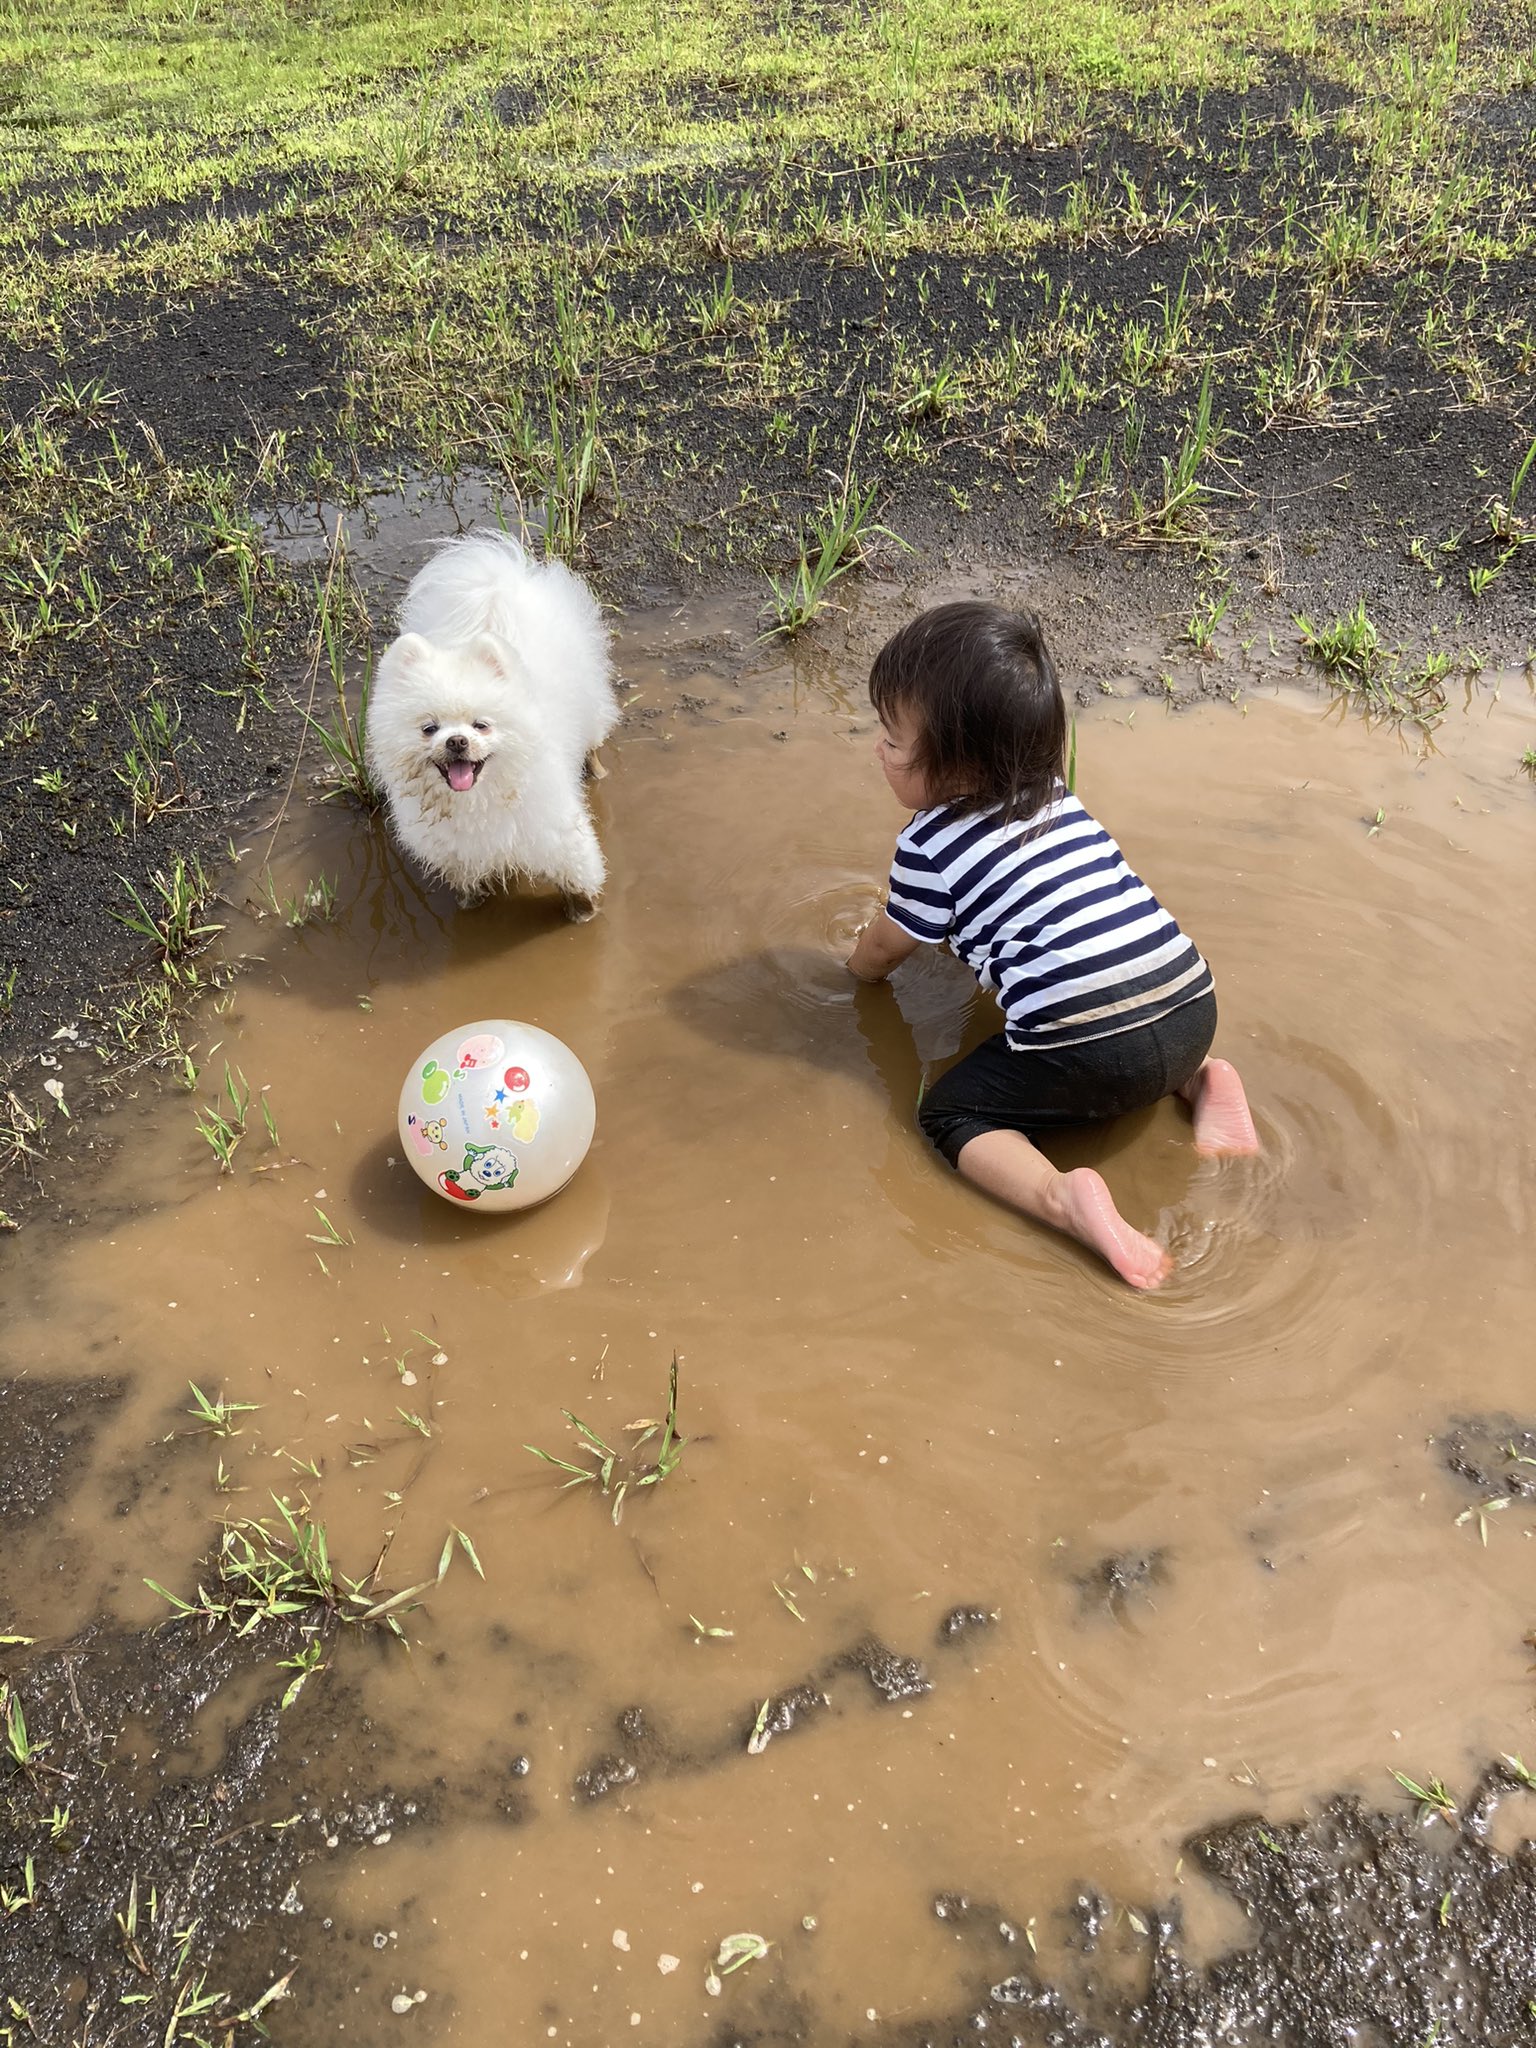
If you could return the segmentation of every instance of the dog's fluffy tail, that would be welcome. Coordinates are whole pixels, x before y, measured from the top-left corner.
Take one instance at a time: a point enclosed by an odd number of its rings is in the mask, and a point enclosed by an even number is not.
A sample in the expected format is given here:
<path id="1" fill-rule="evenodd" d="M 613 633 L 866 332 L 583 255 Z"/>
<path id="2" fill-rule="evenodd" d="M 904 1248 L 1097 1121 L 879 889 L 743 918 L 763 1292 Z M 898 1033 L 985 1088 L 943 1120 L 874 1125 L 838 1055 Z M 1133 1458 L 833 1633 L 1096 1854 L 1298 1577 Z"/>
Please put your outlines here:
<path id="1" fill-rule="evenodd" d="M 518 638 L 518 595 L 531 581 L 561 566 L 532 563 L 520 543 L 505 533 L 484 528 L 472 534 L 446 539 L 410 584 L 400 609 L 401 632 L 415 632 L 438 644 L 465 644 L 487 631 L 515 644 Z"/>

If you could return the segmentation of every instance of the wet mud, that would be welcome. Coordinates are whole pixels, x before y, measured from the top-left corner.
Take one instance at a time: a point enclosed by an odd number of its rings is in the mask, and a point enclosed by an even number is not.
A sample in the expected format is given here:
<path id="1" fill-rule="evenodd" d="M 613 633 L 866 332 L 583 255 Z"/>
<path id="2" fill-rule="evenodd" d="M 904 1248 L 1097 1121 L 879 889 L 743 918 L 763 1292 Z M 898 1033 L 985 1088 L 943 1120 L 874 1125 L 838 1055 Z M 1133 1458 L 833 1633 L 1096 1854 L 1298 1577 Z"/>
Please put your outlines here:
<path id="1" fill-rule="evenodd" d="M 1536 730 L 1526 679 L 1464 693 L 1434 736 L 1371 726 L 1250 671 L 1242 704 L 1157 705 L 1132 660 L 1079 713 L 1080 789 L 1214 962 L 1225 1050 L 1245 1072 L 1266 1145 L 1256 1163 L 1198 1163 L 1174 1105 L 1060 1143 L 1061 1163 L 1091 1160 L 1176 1259 L 1166 1291 L 1137 1301 L 1081 1254 L 974 1199 L 927 1151 L 912 1122 L 919 1086 L 995 1022 L 942 959 L 855 990 L 840 965 L 902 823 L 876 774 L 859 682 L 891 615 L 883 595 L 802 656 L 758 645 L 743 610 L 702 605 L 639 620 L 620 648 L 631 714 L 593 796 L 613 878 L 600 918 L 577 931 L 535 895 L 462 914 L 403 866 L 377 822 L 330 805 L 294 813 L 276 855 L 279 890 L 334 876 L 334 913 L 279 928 L 234 871 L 226 945 L 250 959 L 205 1021 L 220 1053 L 190 1094 L 144 1091 L 115 1114 L 115 1150 L 6 1246 L 8 1400 L 30 1401 L 27 1473 L 47 1509 L 7 1525 L 0 1581 L 1 1663 L 35 1757 L 0 1748 L 0 1884 L 37 1894 L 5 1921 L 47 2041 L 159 2045 L 188 1986 L 221 1995 L 207 2023 L 249 2048 L 253 2002 L 279 2048 L 400 2033 L 452 2044 L 1006 2041 L 1416 2048 L 1518 2041 L 1531 1946 L 1530 1803 L 1501 1757 L 1532 1757 L 1527 1243 L 1530 1127 L 1521 1035 L 1536 966 L 1511 937 L 1507 885 L 1536 855 L 1536 814 L 1515 763 Z M 576 1048 L 598 1091 L 598 1141 L 558 1201 L 502 1221 L 449 1211 L 397 1162 L 392 1116 L 402 1073 L 455 1018 L 527 1015 Z M 388 1631 L 275 1613 L 240 1637 L 151 1589 L 197 1604 L 220 1523 L 260 1518 L 282 1541 L 281 1501 L 323 1527 L 339 1575 L 413 1593 Z M 572 1451 L 565 1410 L 614 1443 L 656 1416 L 677 1353 L 680 1463 L 623 1510 L 527 1453 Z M 270 1102 L 222 1174 L 195 1123 L 228 1058 Z"/>
<path id="2" fill-rule="evenodd" d="M 1506 1415 L 1454 1419 L 1435 1445 L 1449 1471 L 1481 1494 L 1497 1499 L 1501 1496 L 1519 1498 L 1536 1496 L 1536 1428 Z"/>
<path id="3" fill-rule="evenodd" d="M 686 1751 L 674 1747 L 641 1705 L 628 1707 L 617 1716 L 616 1731 L 621 1748 L 597 1756 L 577 1773 L 573 1787 L 578 1798 L 589 1802 L 603 1799 L 645 1777 L 711 1770 L 743 1752 L 757 1756 L 772 1742 L 847 1707 L 847 1688 L 837 1682 L 851 1673 L 863 1676 L 875 1700 L 890 1704 L 920 1697 L 933 1689 L 933 1680 L 920 1660 L 899 1654 L 875 1637 L 868 1637 L 830 1659 L 816 1674 L 797 1680 L 752 1706 L 737 1728 L 713 1746 Z M 945 1640 L 952 1640 L 959 1630 L 951 1630 Z"/>
<path id="4" fill-rule="evenodd" d="M 1166 1554 L 1161 1548 L 1147 1551 L 1130 1551 L 1103 1557 L 1077 1580 L 1086 1608 L 1102 1605 L 1113 1611 L 1122 1608 L 1128 1600 L 1149 1596 L 1154 1588 L 1167 1579 L 1169 1566 Z"/>
<path id="5" fill-rule="evenodd" d="M 5 1894 L 4 1990 L 19 2038 L 59 2044 L 251 2040 L 303 1967 L 303 2017 L 278 2035 L 312 2040 L 344 2034 L 356 1976 L 389 1977 L 387 1961 L 352 1923 L 312 1907 L 310 1875 L 323 1865 L 328 1889 L 337 1870 L 418 1831 L 474 1816 L 516 1826 L 527 1809 L 517 1787 L 444 1772 L 429 1750 L 409 1760 L 371 1724 L 364 1691 L 370 1649 L 323 1634 L 330 1680 L 280 1707 L 273 1660 L 312 1639 L 298 1625 L 278 1623 L 255 1638 L 175 1620 L 142 1632 L 98 1624 L 28 1660 L 7 1702 L 25 1697 L 24 1758 L 14 1738 L 0 1766 L 0 1878 Z"/>
<path id="6" fill-rule="evenodd" d="M 0 1379 L 0 1437 L 6 1448 L 0 1467 L 0 1531 L 11 1530 L 56 1510 L 82 1473 L 99 1420 L 121 1400 L 128 1384 L 123 1379 L 101 1378 L 73 1381 L 21 1377 Z"/>
<path id="7" fill-rule="evenodd" d="M 1117 1906 L 1089 1892 L 1078 1900 L 1073 1963 L 1054 1983 L 1033 1966 L 1015 1922 L 952 1896 L 935 1900 L 934 1916 L 955 1927 L 962 1946 L 990 1951 L 992 1980 L 973 2003 L 951 2016 L 880 2035 L 895 2048 L 964 2048 L 979 2039 L 1017 2048 L 1186 2048 L 1189 2043 L 1287 2044 L 1287 2048 L 1398 2048 L 1446 2039 L 1513 2048 L 1530 2040 L 1536 1981 L 1536 1852 L 1529 1841 L 1508 1855 L 1488 1843 L 1488 1828 L 1504 1800 L 1529 1797 L 1531 1786 L 1501 1762 L 1480 1776 L 1458 1825 L 1427 1827 L 1412 1816 L 1369 1810 L 1357 1797 L 1334 1798 L 1311 1819 L 1287 1825 L 1248 1815 L 1188 1839 L 1183 1854 L 1240 1907 L 1251 1926 L 1250 1941 L 1207 1963 L 1186 1954 L 1177 1902 Z"/>

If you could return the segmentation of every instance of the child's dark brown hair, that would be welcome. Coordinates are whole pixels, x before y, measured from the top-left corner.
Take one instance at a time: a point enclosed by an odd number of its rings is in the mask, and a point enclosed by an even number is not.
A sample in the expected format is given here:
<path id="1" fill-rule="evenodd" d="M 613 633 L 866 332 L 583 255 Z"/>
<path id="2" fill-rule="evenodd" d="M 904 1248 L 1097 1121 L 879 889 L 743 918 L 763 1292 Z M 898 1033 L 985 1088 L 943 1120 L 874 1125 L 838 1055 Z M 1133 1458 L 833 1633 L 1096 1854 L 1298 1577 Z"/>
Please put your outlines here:
<path id="1" fill-rule="evenodd" d="M 1030 817 L 1052 799 L 1065 771 L 1066 713 L 1056 673 L 1038 618 L 982 601 L 962 601 L 929 608 L 893 635 L 876 655 L 869 681 L 870 698 L 878 714 L 908 713 L 919 730 L 911 764 L 956 812 L 973 812 L 998 806 L 1008 822 Z"/>

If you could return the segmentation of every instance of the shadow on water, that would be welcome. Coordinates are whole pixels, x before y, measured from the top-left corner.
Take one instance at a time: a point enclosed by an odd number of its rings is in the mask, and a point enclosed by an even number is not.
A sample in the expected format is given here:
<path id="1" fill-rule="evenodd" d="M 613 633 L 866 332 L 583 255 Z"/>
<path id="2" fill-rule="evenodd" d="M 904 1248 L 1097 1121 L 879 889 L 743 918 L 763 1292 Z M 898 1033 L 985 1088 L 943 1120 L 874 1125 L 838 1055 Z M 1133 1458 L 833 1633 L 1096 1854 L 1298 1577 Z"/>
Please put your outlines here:
<path id="1" fill-rule="evenodd" d="M 607 1228 L 611 1194 L 600 1165 L 590 1158 L 557 1196 L 532 1209 L 508 1213 L 463 1215 L 435 1197 L 406 1164 L 396 1136 L 382 1136 L 358 1157 L 348 1187 L 349 1209 L 369 1235 L 440 1258 L 457 1279 L 510 1292 L 576 1286 L 589 1259 L 601 1247 Z"/>
<path id="2" fill-rule="evenodd" d="M 899 968 L 888 984 L 870 985 L 853 980 L 835 953 L 806 946 L 782 946 L 747 954 L 668 990 L 667 1007 L 686 1027 L 727 1050 L 744 1050 L 775 1061 L 796 1061 L 867 1083 L 888 1107 L 894 1123 L 916 1128 L 920 1094 L 966 1054 L 1002 1028 L 1002 1015 L 951 955 L 931 953 Z M 1052 1134 L 1040 1146 L 1063 1169 L 1082 1164 L 1097 1165 L 1138 1149 L 1155 1113 L 1148 1111 Z"/>

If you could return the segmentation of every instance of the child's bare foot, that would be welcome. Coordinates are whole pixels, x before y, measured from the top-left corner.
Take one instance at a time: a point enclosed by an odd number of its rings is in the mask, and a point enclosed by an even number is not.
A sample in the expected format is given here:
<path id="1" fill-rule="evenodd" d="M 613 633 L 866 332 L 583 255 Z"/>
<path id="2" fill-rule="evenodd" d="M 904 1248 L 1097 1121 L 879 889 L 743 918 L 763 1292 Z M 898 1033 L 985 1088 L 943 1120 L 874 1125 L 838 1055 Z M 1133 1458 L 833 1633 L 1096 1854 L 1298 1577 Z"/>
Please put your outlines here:
<path id="1" fill-rule="evenodd" d="M 1208 1156 L 1244 1156 L 1258 1153 L 1261 1148 L 1243 1087 L 1235 1068 L 1224 1059 L 1208 1058 L 1190 1082 L 1178 1092 L 1193 1110 L 1195 1151 Z"/>
<path id="2" fill-rule="evenodd" d="M 1052 1192 L 1060 1211 L 1059 1226 L 1106 1260 L 1120 1277 L 1139 1290 L 1153 1290 L 1166 1278 L 1172 1267 L 1171 1257 L 1158 1243 L 1128 1225 L 1118 1212 L 1104 1180 L 1094 1169 L 1082 1167 L 1061 1175 Z"/>

